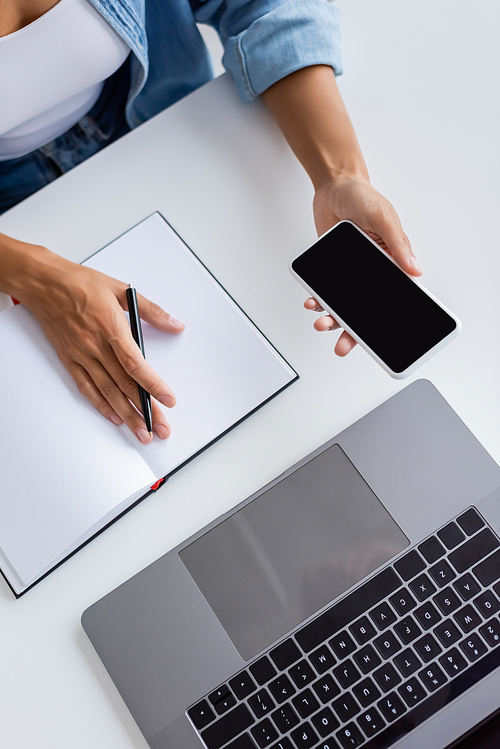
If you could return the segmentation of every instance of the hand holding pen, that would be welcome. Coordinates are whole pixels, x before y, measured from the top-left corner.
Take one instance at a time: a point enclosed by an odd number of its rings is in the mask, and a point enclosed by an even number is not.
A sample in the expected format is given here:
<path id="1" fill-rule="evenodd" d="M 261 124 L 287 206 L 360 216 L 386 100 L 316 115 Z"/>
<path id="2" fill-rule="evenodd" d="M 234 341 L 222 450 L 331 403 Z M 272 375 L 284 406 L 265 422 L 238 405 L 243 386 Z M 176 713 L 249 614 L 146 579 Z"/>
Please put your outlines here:
<path id="1" fill-rule="evenodd" d="M 137 294 L 135 288 L 129 284 L 126 290 L 127 308 L 128 307 L 130 327 L 133 339 L 139 348 L 145 361 L 146 357 Z M 153 413 L 151 397 L 150 393 L 138 382 L 137 385 L 141 409 L 147 429 L 141 428 L 136 432 L 136 436 L 144 443 L 149 442 L 153 435 Z M 170 430 L 167 423 L 168 434 L 164 424 L 155 424 L 155 431 L 160 438 L 164 438 L 170 435 Z M 176 402 L 174 397 L 173 403 L 167 402 L 163 405 L 172 405 Z M 183 326 L 180 322 L 178 326 L 183 330 Z M 172 323 L 177 323 L 178 321 L 170 319 Z"/>
<path id="2" fill-rule="evenodd" d="M 136 290 L 129 284 L 126 290 L 127 303 L 129 315 L 130 327 L 134 340 L 139 347 L 145 360 L 146 357 L 144 343 L 138 305 Z M 140 385 L 138 385 L 141 407 L 149 436 L 152 437 L 152 421 L 151 398 L 150 394 Z"/>

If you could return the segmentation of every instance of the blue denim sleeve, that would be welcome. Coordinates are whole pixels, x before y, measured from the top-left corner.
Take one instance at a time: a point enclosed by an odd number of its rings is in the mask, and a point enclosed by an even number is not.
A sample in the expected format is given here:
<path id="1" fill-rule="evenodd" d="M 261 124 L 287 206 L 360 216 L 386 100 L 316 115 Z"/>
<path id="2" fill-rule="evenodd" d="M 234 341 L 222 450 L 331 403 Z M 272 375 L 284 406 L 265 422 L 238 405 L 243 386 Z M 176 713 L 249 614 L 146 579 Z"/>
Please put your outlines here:
<path id="1" fill-rule="evenodd" d="M 198 7 L 195 15 L 197 21 L 213 25 L 218 31 L 224 46 L 223 64 L 234 79 L 241 99 L 245 102 L 251 101 L 278 80 L 301 68 L 318 64 L 330 65 L 338 76 L 342 71 L 338 9 L 326 0 L 224 0 L 209 0 L 205 2 L 198 0 Z"/>

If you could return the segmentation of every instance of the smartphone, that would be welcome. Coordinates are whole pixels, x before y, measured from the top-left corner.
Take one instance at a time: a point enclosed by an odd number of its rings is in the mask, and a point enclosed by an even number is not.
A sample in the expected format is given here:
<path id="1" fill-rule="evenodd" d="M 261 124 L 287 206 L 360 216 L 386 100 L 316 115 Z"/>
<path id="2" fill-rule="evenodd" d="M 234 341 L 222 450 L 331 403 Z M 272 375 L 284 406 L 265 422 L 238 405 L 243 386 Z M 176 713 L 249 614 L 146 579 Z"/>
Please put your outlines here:
<path id="1" fill-rule="evenodd" d="M 291 273 L 336 321 L 394 378 L 403 379 L 461 332 L 461 324 L 458 318 L 452 313 L 418 282 L 406 274 L 385 251 L 351 221 L 341 221 L 325 233 L 311 246 L 294 259 L 290 265 Z"/>

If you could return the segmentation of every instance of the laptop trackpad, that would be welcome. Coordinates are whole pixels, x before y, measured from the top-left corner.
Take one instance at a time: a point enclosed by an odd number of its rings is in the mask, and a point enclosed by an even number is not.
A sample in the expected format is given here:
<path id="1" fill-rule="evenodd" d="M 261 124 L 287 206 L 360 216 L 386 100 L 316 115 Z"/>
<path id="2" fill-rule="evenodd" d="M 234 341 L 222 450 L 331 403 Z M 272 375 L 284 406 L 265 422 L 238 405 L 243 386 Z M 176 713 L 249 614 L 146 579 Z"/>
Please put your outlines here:
<path id="1" fill-rule="evenodd" d="M 410 542 L 340 447 L 333 445 L 205 534 L 180 552 L 180 558 L 244 660 L 252 657 L 398 553 Z"/>

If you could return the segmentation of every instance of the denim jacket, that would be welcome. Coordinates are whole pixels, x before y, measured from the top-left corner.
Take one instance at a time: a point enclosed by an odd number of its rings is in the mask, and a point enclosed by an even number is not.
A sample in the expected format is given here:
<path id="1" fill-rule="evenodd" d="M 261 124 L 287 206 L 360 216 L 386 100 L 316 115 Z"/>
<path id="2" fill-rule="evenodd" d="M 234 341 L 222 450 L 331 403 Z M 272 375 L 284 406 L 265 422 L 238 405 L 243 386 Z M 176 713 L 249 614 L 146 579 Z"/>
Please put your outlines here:
<path id="1" fill-rule="evenodd" d="M 131 48 L 131 85 L 126 108 L 126 118 L 130 127 L 135 127 L 212 78 L 212 69 L 208 53 L 197 27 L 196 22 L 212 25 L 218 32 L 224 47 L 223 64 L 233 77 L 242 101 L 247 102 L 259 95 L 275 82 L 298 69 L 315 64 L 329 64 L 337 74 L 341 74 L 338 10 L 326 0 L 89 0 Z"/>

